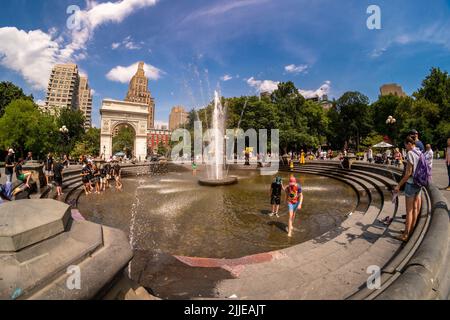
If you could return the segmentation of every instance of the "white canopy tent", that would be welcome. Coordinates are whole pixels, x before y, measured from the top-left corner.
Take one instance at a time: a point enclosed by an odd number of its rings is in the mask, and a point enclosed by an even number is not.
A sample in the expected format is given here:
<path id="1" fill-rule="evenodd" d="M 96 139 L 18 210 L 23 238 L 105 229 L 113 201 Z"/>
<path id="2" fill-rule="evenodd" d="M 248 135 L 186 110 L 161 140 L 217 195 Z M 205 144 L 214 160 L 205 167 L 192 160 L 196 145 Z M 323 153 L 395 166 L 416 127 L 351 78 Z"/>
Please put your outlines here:
<path id="1" fill-rule="evenodd" d="M 385 142 L 381 142 L 373 146 L 373 148 L 390 148 L 394 146 L 390 144 Z"/>

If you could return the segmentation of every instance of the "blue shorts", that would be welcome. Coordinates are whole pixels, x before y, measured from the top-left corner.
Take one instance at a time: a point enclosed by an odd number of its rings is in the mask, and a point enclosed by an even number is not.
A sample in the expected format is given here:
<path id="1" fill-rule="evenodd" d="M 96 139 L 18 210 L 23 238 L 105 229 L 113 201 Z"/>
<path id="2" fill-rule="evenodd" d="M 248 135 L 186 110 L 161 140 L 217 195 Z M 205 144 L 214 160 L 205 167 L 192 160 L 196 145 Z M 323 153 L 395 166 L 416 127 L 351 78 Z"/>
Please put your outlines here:
<path id="1" fill-rule="evenodd" d="M 406 182 L 405 191 L 405 196 L 409 198 L 413 197 L 420 196 L 421 191 L 421 187 L 415 184 L 407 183 Z"/>
<path id="2" fill-rule="evenodd" d="M 293 211 L 291 212 L 296 212 L 299 206 L 300 202 L 298 202 L 295 204 L 288 203 L 288 207 L 290 212 Z"/>

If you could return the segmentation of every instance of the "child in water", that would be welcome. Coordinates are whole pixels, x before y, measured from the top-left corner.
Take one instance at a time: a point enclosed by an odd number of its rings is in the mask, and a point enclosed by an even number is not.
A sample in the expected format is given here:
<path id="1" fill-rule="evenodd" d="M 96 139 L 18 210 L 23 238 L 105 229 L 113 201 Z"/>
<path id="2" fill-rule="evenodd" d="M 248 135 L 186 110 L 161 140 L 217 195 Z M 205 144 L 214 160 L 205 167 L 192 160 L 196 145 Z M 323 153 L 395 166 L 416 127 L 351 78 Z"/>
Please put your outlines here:
<path id="1" fill-rule="evenodd" d="M 272 211 L 272 212 L 268 215 L 272 217 L 274 214 L 278 219 L 279 217 L 279 209 L 281 201 L 281 192 L 283 188 L 284 190 L 282 183 L 282 178 L 278 176 L 275 180 L 271 185 L 270 192 L 271 199 Z"/>
<path id="2" fill-rule="evenodd" d="M 300 183 L 297 183 L 296 177 L 292 176 L 291 177 L 289 182 L 289 186 L 285 188 L 286 196 L 286 200 L 288 204 L 289 214 L 288 237 L 292 237 L 293 223 L 294 222 L 297 210 L 301 210 L 303 201 L 302 187 Z"/>

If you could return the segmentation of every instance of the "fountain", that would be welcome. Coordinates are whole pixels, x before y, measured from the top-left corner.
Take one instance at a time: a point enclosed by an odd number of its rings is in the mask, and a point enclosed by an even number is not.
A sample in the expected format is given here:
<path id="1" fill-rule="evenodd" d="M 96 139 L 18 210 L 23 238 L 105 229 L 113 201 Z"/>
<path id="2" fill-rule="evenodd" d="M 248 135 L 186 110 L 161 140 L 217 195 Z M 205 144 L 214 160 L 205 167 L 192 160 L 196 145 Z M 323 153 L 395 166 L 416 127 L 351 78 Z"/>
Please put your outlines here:
<path id="1" fill-rule="evenodd" d="M 208 179 L 199 179 L 199 183 L 202 185 L 211 186 L 219 186 L 236 184 L 239 180 L 235 177 L 224 175 L 224 144 L 225 122 L 225 111 L 220 100 L 219 93 L 215 91 L 214 107 L 212 123 L 212 132 L 213 132 L 209 148 L 210 154 L 207 159 L 208 171 Z"/>

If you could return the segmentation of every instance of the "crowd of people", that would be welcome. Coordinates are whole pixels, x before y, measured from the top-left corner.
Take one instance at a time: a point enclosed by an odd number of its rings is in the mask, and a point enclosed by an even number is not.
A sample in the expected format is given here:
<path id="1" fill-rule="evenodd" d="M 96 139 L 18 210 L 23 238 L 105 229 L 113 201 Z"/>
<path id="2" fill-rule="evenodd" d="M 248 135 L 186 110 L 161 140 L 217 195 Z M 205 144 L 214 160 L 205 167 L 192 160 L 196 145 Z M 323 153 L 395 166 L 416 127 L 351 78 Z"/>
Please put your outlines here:
<path id="1" fill-rule="evenodd" d="M 92 160 L 85 157 L 81 158 L 81 163 L 83 164 L 80 175 L 83 183 L 84 189 L 86 195 L 93 194 L 91 193 L 99 194 L 107 190 L 110 186 L 110 180 L 114 179 L 115 183 L 115 188 L 118 190 L 123 190 L 123 184 L 121 178 L 122 170 L 118 159 L 114 158 L 106 161 L 106 163 L 99 165 Z"/>
<path id="2" fill-rule="evenodd" d="M 87 195 L 93 193 L 99 194 L 110 187 L 110 180 L 114 179 L 116 190 L 122 190 L 123 186 L 121 179 L 121 167 L 117 158 L 112 158 L 101 165 L 96 163 L 93 157 L 89 156 L 81 156 L 79 162 L 82 166 L 80 177 L 84 185 L 84 190 Z M 18 193 L 31 188 L 32 171 L 23 170 L 25 165 L 26 167 L 27 162 L 34 161 L 32 152 L 28 152 L 27 157 L 15 160 L 15 152 L 11 147 L 8 151 L 5 161 L 5 170 L 6 182 L 4 185 L 0 184 L 0 202 L 9 201 Z M 55 158 L 52 153 L 48 153 L 43 162 L 43 168 L 46 184 L 51 187 L 55 186 L 57 196 L 63 196 L 63 186 L 64 170 L 70 167 L 70 160 L 68 156 L 64 155 L 60 158 Z M 14 172 L 17 180 L 24 187 L 13 187 L 13 180 Z M 38 160 L 37 163 L 42 163 Z"/>

